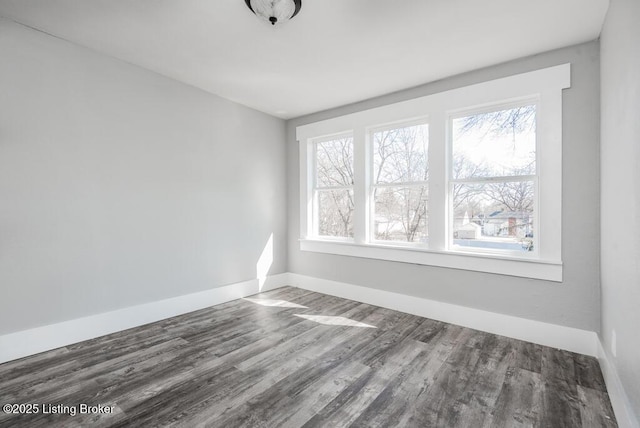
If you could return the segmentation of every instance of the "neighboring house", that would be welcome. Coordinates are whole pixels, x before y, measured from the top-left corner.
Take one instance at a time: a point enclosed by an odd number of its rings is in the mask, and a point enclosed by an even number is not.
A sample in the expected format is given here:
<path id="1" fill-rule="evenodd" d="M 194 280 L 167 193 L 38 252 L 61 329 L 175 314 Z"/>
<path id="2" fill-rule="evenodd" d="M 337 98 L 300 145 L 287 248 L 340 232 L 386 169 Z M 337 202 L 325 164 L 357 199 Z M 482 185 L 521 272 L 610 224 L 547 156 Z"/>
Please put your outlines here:
<path id="1" fill-rule="evenodd" d="M 482 236 L 487 237 L 504 237 L 523 238 L 533 236 L 533 218 L 532 213 L 524 211 L 509 211 L 499 210 L 487 215 L 480 213 L 469 216 L 467 211 L 462 218 L 457 218 L 454 224 L 457 236 L 456 237 L 462 239 L 478 239 Z M 477 229 L 480 229 L 480 234 L 478 235 Z"/>
<path id="2" fill-rule="evenodd" d="M 474 218 L 474 223 L 483 226 L 483 236 L 509 237 L 514 237 L 518 238 L 531 237 L 533 234 L 533 218 L 531 212 L 515 211 L 497 211 L 484 218 Z"/>
<path id="3" fill-rule="evenodd" d="M 463 218 L 457 220 L 453 243 L 462 247 L 489 248 L 507 250 L 518 250 L 533 251 L 533 243 L 533 219 L 532 214 L 527 212 L 507 211 L 502 210 L 493 212 L 485 217 L 483 213 L 470 217 L 466 212 Z"/>

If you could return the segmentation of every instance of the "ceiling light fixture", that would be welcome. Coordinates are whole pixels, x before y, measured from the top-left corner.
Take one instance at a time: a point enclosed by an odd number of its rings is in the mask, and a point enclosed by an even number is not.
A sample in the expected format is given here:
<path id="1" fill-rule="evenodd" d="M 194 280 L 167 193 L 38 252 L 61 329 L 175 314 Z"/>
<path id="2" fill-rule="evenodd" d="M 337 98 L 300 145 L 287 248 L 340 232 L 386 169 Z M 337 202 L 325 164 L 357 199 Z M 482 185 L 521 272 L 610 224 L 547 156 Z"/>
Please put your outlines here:
<path id="1" fill-rule="evenodd" d="M 277 23 L 285 22 L 294 17 L 301 9 L 301 0 L 245 0 L 246 3 L 250 10 L 259 17 L 269 22 L 273 25 Z"/>

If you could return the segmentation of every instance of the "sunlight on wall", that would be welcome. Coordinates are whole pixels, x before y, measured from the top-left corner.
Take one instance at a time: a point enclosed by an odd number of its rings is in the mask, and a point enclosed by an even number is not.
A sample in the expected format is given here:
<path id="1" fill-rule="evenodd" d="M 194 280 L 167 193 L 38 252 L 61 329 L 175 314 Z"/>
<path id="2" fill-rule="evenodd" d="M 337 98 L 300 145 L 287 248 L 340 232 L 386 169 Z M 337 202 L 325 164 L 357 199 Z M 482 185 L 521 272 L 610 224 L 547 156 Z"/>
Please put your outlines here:
<path id="1" fill-rule="evenodd" d="M 246 298 L 242 299 L 256 304 L 258 304 L 263 306 L 272 307 L 295 308 L 307 309 L 308 307 L 291 302 L 283 300 L 266 299 Z"/>
<path id="2" fill-rule="evenodd" d="M 343 317 L 337 316 L 308 315 L 300 314 L 295 314 L 295 316 L 299 317 L 325 325 L 344 326 L 348 326 L 366 328 L 377 328 L 377 327 L 363 323 Z"/>
<path id="3" fill-rule="evenodd" d="M 262 292 L 268 274 L 273 262 L 273 232 L 269 238 L 256 265 L 256 276 L 258 281 L 259 289 Z"/>

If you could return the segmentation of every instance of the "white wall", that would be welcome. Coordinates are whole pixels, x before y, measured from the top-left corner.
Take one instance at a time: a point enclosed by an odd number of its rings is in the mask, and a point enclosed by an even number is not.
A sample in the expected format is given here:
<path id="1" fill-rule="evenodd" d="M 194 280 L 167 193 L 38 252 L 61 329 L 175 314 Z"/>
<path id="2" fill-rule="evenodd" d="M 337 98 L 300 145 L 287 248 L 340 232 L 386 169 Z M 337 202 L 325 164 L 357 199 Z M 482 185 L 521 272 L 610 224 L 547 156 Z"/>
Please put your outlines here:
<path id="1" fill-rule="evenodd" d="M 5 20 L 0 20 L 0 293 L 0 334 L 8 333 L 170 297 L 177 296 L 256 278 L 258 261 L 272 233 L 274 248 L 270 274 L 286 271 L 285 122 L 174 81 Z"/>
<path id="2" fill-rule="evenodd" d="M 640 420 L 640 2 L 636 0 L 611 0 L 601 38 L 601 128 L 601 228 L 602 336 L 604 348 L 609 360 L 616 369 L 636 414 L 635 418 Z M 615 356 L 612 351 L 614 330 L 616 335 Z"/>
<path id="3" fill-rule="evenodd" d="M 599 274 L 599 47 L 597 41 L 551 52 L 472 72 L 408 90 L 355 104 L 287 121 L 289 188 L 289 272 L 400 293 L 448 303 L 596 332 L 600 327 Z M 295 128 L 300 125 L 506 76 L 560 64 L 572 63 L 571 88 L 563 93 L 563 241 L 564 283 L 558 283 L 467 271 L 299 251 L 299 155 L 298 144 L 295 140 Z"/>

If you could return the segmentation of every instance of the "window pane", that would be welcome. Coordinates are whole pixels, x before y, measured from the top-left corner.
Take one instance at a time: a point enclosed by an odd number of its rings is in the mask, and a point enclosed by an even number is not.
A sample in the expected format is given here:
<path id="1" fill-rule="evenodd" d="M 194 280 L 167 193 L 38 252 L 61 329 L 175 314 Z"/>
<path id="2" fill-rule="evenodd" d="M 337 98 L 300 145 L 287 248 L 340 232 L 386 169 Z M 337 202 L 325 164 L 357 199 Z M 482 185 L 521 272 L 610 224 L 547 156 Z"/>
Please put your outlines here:
<path id="1" fill-rule="evenodd" d="M 346 237 L 353 237 L 353 213 L 354 209 L 353 194 L 353 190 L 320 190 L 318 193 L 318 235 L 323 236 Z"/>
<path id="2" fill-rule="evenodd" d="M 374 132 L 373 136 L 374 183 L 403 183 L 419 181 L 426 181 L 428 177 L 428 159 L 427 155 L 428 145 L 428 125 L 424 124 Z"/>
<path id="3" fill-rule="evenodd" d="M 535 174 L 536 146 L 536 105 L 530 105 L 510 109 L 472 115 L 452 120 L 452 127 L 453 155 L 452 178 L 457 179 L 480 177 L 530 175 Z"/>
<path id="4" fill-rule="evenodd" d="M 533 220 L 534 198 L 534 183 L 530 181 L 516 182 L 471 184 L 457 184 L 453 186 L 453 243 L 460 246 L 479 248 L 518 251 L 533 251 L 533 243 L 534 229 Z"/>
<path id="5" fill-rule="evenodd" d="M 374 223 L 374 235 L 376 240 L 412 242 L 427 242 L 427 209 L 428 191 L 426 185 L 416 187 L 391 187 L 375 188 L 374 193 L 375 208 Z"/>
<path id="6" fill-rule="evenodd" d="M 316 143 L 316 182 L 318 187 L 352 186 L 353 182 L 353 137 L 346 137 L 338 139 Z"/>

